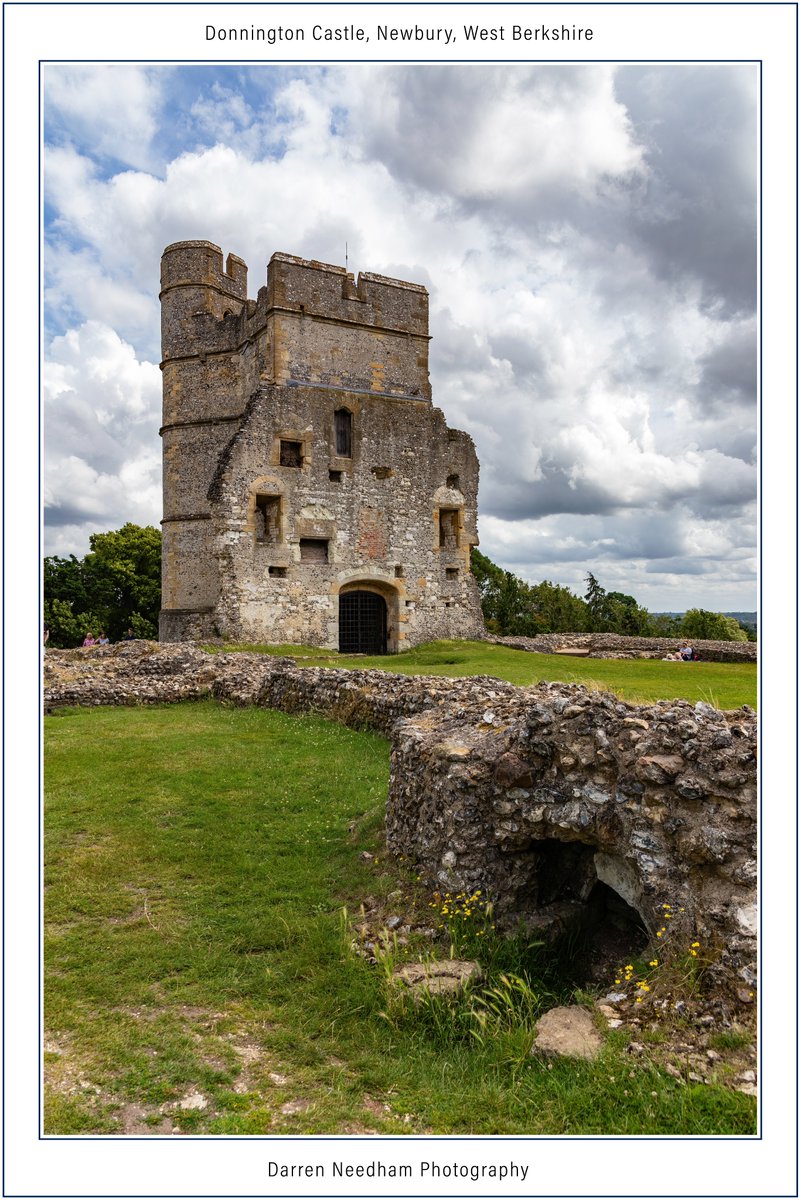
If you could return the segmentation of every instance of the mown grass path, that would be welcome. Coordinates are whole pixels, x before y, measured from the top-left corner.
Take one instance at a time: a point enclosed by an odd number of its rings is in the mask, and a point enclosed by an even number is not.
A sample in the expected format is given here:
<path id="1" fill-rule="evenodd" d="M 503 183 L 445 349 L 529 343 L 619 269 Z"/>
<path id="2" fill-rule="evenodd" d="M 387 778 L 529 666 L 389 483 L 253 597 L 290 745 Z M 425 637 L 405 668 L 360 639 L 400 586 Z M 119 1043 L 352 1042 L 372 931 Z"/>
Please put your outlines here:
<path id="1" fill-rule="evenodd" d="M 45 908 L 46 1132 L 51 1133 L 188 1133 L 221 1134 L 308 1133 L 752 1133 L 754 1101 L 720 1086 L 682 1086 L 654 1066 L 625 1054 L 625 1040 L 612 1033 L 602 1059 L 594 1065 L 558 1061 L 551 1067 L 521 1054 L 518 1034 L 479 1043 L 440 1038 L 419 1023 L 393 1025 L 386 1020 L 381 972 L 350 952 L 342 930 L 341 907 L 393 892 L 403 872 L 380 848 L 388 769 L 386 741 L 320 720 L 258 709 L 230 709 L 206 702 L 165 707 L 64 710 L 46 719 Z"/>

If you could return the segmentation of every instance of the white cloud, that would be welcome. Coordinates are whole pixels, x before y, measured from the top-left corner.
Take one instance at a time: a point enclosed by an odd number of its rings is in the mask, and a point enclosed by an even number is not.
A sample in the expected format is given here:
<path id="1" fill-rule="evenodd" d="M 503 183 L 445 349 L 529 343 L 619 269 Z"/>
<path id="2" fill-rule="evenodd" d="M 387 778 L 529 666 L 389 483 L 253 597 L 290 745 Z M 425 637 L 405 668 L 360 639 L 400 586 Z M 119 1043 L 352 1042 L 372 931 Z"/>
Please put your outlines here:
<path id="1" fill-rule="evenodd" d="M 566 567 L 564 531 L 583 527 L 578 546 L 652 586 L 651 560 L 703 561 L 686 531 L 706 528 L 709 561 L 740 559 L 719 522 L 737 523 L 754 499 L 754 323 L 741 310 L 742 279 L 728 318 L 726 301 L 709 305 L 711 279 L 723 288 L 724 221 L 707 271 L 699 248 L 697 276 L 687 263 L 669 280 L 663 266 L 670 225 L 680 210 L 684 230 L 693 233 L 692 190 L 700 133 L 670 68 L 625 76 L 627 103 L 620 101 L 620 68 L 597 67 L 342 67 L 284 75 L 267 108 L 232 74 L 187 96 L 183 113 L 187 149 L 157 171 L 130 170 L 105 178 L 79 141 L 49 149 L 44 162 L 48 199 L 55 212 L 46 258 L 49 305 L 56 320 L 79 338 L 78 357 L 86 357 L 71 427 L 92 423 L 95 445 L 75 449 L 65 420 L 50 416 L 48 437 L 100 473 L 88 491 L 84 478 L 63 471 L 49 481 L 67 519 L 66 487 L 112 496 L 103 472 L 120 474 L 129 458 L 106 447 L 98 381 L 88 368 L 92 355 L 146 375 L 154 414 L 158 381 L 155 366 L 135 360 L 157 357 L 158 260 L 166 243 L 204 237 L 243 257 L 250 266 L 250 295 L 255 295 L 274 249 L 342 263 L 347 240 L 351 266 L 420 281 L 431 289 L 433 395 L 452 423 L 474 434 L 482 464 L 481 533 L 501 556 L 514 547 L 519 570 L 550 577 Z M 642 99 L 654 81 L 678 123 L 656 152 L 651 144 L 654 95 Z M 749 82 L 735 70 L 715 78 L 724 95 L 747 95 Z M 79 365 L 58 342 L 54 350 L 59 385 Z M 159 445 L 142 432 L 130 460 L 148 464 Z M 731 149 L 738 162 L 725 177 L 729 190 L 742 175 L 742 138 Z M 122 421 L 133 420 L 131 400 L 111 391 Z M 97 321 L 117 331 L 117 345 L 98 343 Z M 64 102 L 64 85 L 55 97 L 80 125 L 82 111 Z M 676 567 L 662 574 L 669 590 L 684 573 Z M 160 89 L 145 75 L 151 113 Z M 121 486 L 118 524 L 130 515 Z M 641 536 L 640 521 L 662 538 Z M 725 102 L 715 110 L 730 129 Z M 702 71 L 692 86 L 709 90 Z"/>
<path id="2" fill-rule="evenodd" d="M 70 139 L 79 138 L 93 145 L 97 153 L 139 168 L 150 169 L 155 166 L 150 143 L 156 131 L 161 95 L 160 73 L 133 65 L 115 63 L 86 65 L 45 64 L 44 80 L 46 136 L 52 138 L 61 135 Z"/>
<path id="3" fill-rule="evenodd" d="M 157 523 L 161 514 L 161 467 L 158 434 L 161 404 L 160 372 L 154 363 L 137 361 L 133 347 L 122 341 L 113 329 L 94 320 L 52 340 L 44 375 L 45 449 L 44 498 L 49 527 L 64 528 L 79 529 L 81 546 L 87 548 L 89 534 L 118 526 L 128 519 L 141 524 Z M 53 553 L 53 544 L 48 533 L 45 552 Z"/>

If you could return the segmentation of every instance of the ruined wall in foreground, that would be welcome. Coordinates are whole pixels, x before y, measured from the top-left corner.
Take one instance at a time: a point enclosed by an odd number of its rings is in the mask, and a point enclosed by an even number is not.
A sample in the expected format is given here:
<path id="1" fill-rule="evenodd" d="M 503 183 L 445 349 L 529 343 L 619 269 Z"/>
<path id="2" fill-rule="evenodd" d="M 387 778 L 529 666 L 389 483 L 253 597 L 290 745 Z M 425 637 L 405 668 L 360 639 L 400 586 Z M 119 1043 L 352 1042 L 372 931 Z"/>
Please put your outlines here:
<path id="1" fill-rule="evenodd" d="M 545 684 L 523 689 L 491 678 L 410 677 L 384 672 L 295 667 L 293 660 L 234 654 L 209 655 L 188 644 L 162 647 L 140 642 L 86 650 L 48 651 L 45 661 L 45 706 L 69 704 L 143 704 L 213 696 L 222 701 L 327 715 L 353 726 L 370 726 L 390 737 L 393 765 L 386 811 L 389 849 L 412 859 L 427 885 L 456 891 L 481 888 L 507 926 L 522 919 L 535 928 L 561 922 L 600 880 L 636 909 L 652 935 L 658 929 L 666 902 L 682 910 L 683 932 L 719 953 L 732 978 L 750 985 L 755 977 L 757 914 L 756 822 L 757 818 L 756 715 L 747 707 L 725 714 L 702 702 L 664 701 L 643 707 L 579 685 Z"/>

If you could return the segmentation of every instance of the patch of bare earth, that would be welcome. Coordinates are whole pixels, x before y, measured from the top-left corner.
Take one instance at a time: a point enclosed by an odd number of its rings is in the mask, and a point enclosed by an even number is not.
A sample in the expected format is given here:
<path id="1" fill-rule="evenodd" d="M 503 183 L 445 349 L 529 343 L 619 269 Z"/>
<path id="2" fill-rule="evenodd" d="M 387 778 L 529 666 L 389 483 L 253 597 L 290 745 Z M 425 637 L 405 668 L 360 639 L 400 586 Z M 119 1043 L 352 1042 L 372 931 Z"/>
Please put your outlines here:
<path id="1" fill-rule="evenodd" d="M 755 1011 L 746 1009 L 732 1012 L 722 999 L 710 997 L 675 1002 L 659 1001 L 653 1006 L 638 1005 L 634 997 L 612 993 L 596 1004 L 603 1022 L 609 1029 L 622 1029 L 631 1035 L 627 1050 L 633 1064 L 652 1065 L 663 1071 L 679 1084 L 716 1084 L 756 1097 L 758 1063 Z"/>
<path id="2" fill-rule="evenodd" d="M 143 1103 L 117 1093 L 115 1084 L 86 1051 L 77 1049 L 66 1035 L 52 1033 L 44 1041 L 45 1060 L 44 1075 L 45 1086 L 55 1092 L 77 1099 L 116 1123 L 118 1133 L 130 1136 L 159 1136 L 181 1134 L 190 1115 L 192 1133 L 201 1130 L 218 1114 L 212 1097 L 199 1083 L 187 1085 L 183 1093 L 160 1105 Z M 241 1014 L 214 1011 L 189 1005 L 171 1006 L 162 1003 L 150 1006 L 128 1007 L 116 1010 L 132 1022 L 153 1027 L 152 1045 L 142 1051 L 155 1059 L 159 1053 L 157 1026 L 161 1019 L 179 1020 L 187 1035 L 198 1047 L 198 1060 L 222 1075 L 227 1073 L 235 1077 L 232 1088 L 238 1095 L 258 1095 L 260 1105 L 264 1105 L 270 1093 L 285 1092 L 292 1082 L 258 1041 L 258 1031 L 241 1025 Z M 310 1101 L 285 1101 L 283 1111 L 286 1116 L 298 1115 L 310 1107 Z"/>

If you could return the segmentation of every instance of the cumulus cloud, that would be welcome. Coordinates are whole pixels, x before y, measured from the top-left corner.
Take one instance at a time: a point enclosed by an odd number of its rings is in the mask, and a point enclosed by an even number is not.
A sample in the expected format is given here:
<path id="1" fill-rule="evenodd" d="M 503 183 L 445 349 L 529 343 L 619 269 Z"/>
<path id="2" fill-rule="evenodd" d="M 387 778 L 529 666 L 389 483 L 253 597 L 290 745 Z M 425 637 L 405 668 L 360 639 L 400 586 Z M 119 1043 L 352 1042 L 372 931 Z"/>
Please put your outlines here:
<path id="1" fill-rule="evenodd" d="M 160 373 L 156 364 L 138 361 L 133 347 L 122 341 L 111 327 L 91 320 L 52 341 L 44 373 L 45 459 L 44 493 L 47 553 L 52 553 L 54 544 L 64 548 L 64 527 L 82 532 L 78 546 L 85 548 L 90 533 L 116 527 L 128 519 L 141 524 L 158 523 L 161 513 L 161 476 L 160 449 L 157 436 L 161 399 Z M 51 542 L 47 532 L 54 527 L 61 535 Z"/>
<path id="2" fill-rule="evenodd" d="M 162 100 L 161 88 L 163 73 L 123 63 L 81 65 L 65 64 L 47 64 L 43 67 L 45 134 L 48 141 L 70 143 L 77 141 L 92 145 L 97 156 L 142 169 L 152 169 L 155 165 L 151 143 L 158 126 L 158 115 Z"/>
<path id="3" fill-rule="evenodd" d="M 94 125 L 73 76 L 51 68 L 45 178 L 48 207 L 46 281 L 55 383 L 62 388 L 62 409 L 48 410 L 48 434 L 62 457 L 47 479 L 54 516 L 68 522 L 97 494 L 112 526 L 130 518 L 128 483 L 113 491 L 127 464 L 140 463 L 147 495 L 155 498 L 158 414 L 158 260 L 165 244 L 205 237 L 246 258 L 254 296 L 276 248 L 341 264 L 347 241 L 350 266 L 423 282 L 431 293 L 431 368 L 435 399 L 453 423 L 474 435 L 481 460 L 480 528 L 485 550 L 526 575 L 576 584 L 589 566 L 607 586 L 675 597 L 665 608 L 698 602 L 683 580 L 701 577 L 741 592 L 737 607 L 751 607 L 752 512 L 755 486 L 755 79 L 752 67 L 566 65 L 348 66 L 326 68 L 148 69 L 119 77 L 122 91 L 142 91 L 143 115 L 124 159 L 129 169 L 107 169 L 103 139 L 116 118 Z M 119 365 L 125 385 L 104 408 L 89 362 Z M 100 417 L 119 403 L 119 422 L 133 422 L 137 434 L 121 454 Z M 99 474 L 93 481 L 65 462 L 72 456 Z M 146 394 L 148 416 L 129 408 Z M 91 77 L 90 95 L 102 86 L 103 74 Z M 154 147 L 170 147 L 154 165 Z"/>

